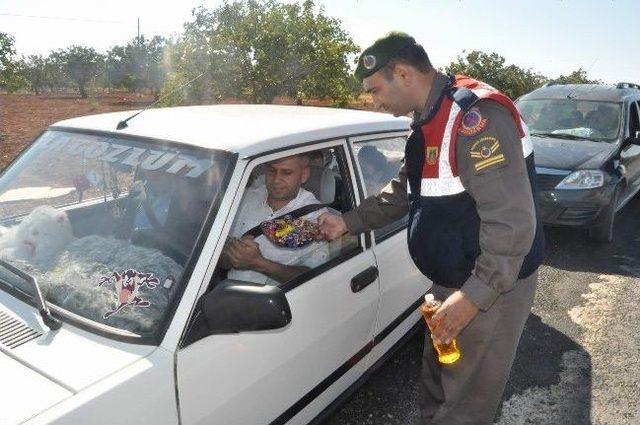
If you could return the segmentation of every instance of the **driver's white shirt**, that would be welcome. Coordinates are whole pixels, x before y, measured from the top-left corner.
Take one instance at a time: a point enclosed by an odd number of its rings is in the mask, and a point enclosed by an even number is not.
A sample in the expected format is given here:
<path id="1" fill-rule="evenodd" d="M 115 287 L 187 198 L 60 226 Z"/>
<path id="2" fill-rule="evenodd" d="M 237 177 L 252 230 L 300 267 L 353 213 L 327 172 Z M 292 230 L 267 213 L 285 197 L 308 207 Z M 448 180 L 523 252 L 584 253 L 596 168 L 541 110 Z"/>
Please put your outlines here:
<path id="1" fill-rule="evenodd" d="M 266 186 L 263 182 L 256 187 L 249 187 L 243 197 L 230 233 L 234 237 L 239 238 L 246 232 L 262 222 L 284 215 L 305 206 L 320 203 L 312 193 L 304 189 L 300 188 L 297 196 L 281 209 L 274 211 L 267 202 L 267 193 Z M 287 265 L 302 265 L 312 268 L 316 267 L 326 262 L 329 256 L 329 250 L 327 241 L 314 242 L 302 248 L 285 248 L 277 246 L 270 241 L 263 235 L 255 239 L 263 256 L 272 261 Z M 228 279 L 247 281 L 265 284 L 275 284 L 279 283 L 261 273 L 250 270 L 243 270 L 231 269 L 228 274 Z M 308 214 L 303 217 L 314 222 L 317 217 L 328 210 L 324 208 Z"/>

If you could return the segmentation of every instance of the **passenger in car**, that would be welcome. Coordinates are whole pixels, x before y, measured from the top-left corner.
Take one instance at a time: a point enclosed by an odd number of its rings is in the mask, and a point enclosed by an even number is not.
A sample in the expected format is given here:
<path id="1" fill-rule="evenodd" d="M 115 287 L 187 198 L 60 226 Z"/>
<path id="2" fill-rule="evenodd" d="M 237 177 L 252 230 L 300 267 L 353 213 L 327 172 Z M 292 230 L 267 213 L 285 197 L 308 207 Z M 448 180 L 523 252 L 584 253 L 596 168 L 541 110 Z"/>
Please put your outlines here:
<path id="1" fill-rule="evenodd" d="M 361 148 L 357 155 L 359 163 L 362 169 L 364 179 L 367 192 L 367 195 L 377 194 L 384 187 L 397 175 L 397 169 L 390 164 L 384 154 L 378 150 L 374 145 L 366 145 Z"/>
<path id="2" fill-rule="evenodd" d="M 301 187 L 306 182 L 310 175 L 309 157 L 305 155 L 295 155 L 270 162 L 266 166 L 265 181 L 250 186 L 245 192 L 221 259 L 222 267 L 229 270 L 227 278 L 264 284 L 271 283 L 283 283 L 327 261 L 329 256 L 327 241 L 317 241 L 301 248 L 286 248 L 275 245 L 263 235 L 255 237 L 245 234 L 250 230 L 264 221 L 280 217 L 306 206 L 320 203 L 314 194 Z M 327 211 L 325 207 L 304 216 L 307 220 L 315 222 L 318 216 Z"/>

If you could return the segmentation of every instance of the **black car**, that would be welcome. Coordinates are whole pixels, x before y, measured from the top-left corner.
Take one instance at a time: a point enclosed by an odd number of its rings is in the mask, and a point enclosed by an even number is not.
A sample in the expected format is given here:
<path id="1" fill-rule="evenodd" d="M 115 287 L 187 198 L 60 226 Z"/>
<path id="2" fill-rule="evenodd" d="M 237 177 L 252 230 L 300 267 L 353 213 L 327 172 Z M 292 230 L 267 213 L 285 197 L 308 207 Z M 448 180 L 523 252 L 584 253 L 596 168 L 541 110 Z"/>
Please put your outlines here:
<path id="1" fill-rule="evenodd" d="M 615 213 L 631 199 L 640 187 L 640 85 L 629 83 L 619 83 L 615 85 L 593 84 L 577 84 L 563 85 L 550 83 L 519 98 L 517 104 L 529 129 L 534 147 L 540 208 L 543 222 L 550 225 L 587 227 L 591 239 L 609 243 L 612 239 Z"/>

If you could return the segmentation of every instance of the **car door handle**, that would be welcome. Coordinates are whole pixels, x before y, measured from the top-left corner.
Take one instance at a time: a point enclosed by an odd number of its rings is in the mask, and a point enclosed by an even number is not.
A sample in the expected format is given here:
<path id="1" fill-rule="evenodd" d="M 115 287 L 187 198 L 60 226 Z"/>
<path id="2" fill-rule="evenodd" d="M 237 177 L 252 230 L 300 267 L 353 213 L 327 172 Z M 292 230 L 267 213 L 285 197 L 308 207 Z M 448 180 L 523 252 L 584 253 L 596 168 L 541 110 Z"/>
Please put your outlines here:
<path id="1" fill-rule="evenodd" d="M 352 278 L 351 283 L 351 290 L 355 293 L 360 291 L 372 283 L 377 279 L 378 275 L 378 267 L 372 266 L 363 271 Z"/>

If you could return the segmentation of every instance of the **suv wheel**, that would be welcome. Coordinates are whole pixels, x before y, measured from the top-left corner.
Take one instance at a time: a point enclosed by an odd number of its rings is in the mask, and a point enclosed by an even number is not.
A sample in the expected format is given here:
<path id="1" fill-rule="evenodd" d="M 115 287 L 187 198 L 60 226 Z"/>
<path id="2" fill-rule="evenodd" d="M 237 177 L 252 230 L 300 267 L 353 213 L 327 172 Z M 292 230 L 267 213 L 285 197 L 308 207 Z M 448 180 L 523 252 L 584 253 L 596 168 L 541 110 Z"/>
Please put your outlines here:
<path id="1" fill-rule="evenodd" d="M 620 190 L 618 186 L 614 193 L 610 204 L 605 213 L 604 219 L 597 225 L 588 229 L 589 238 L 597 242 L 608 243 L 613 241 L 613 235 L 614 221 Z"/>

